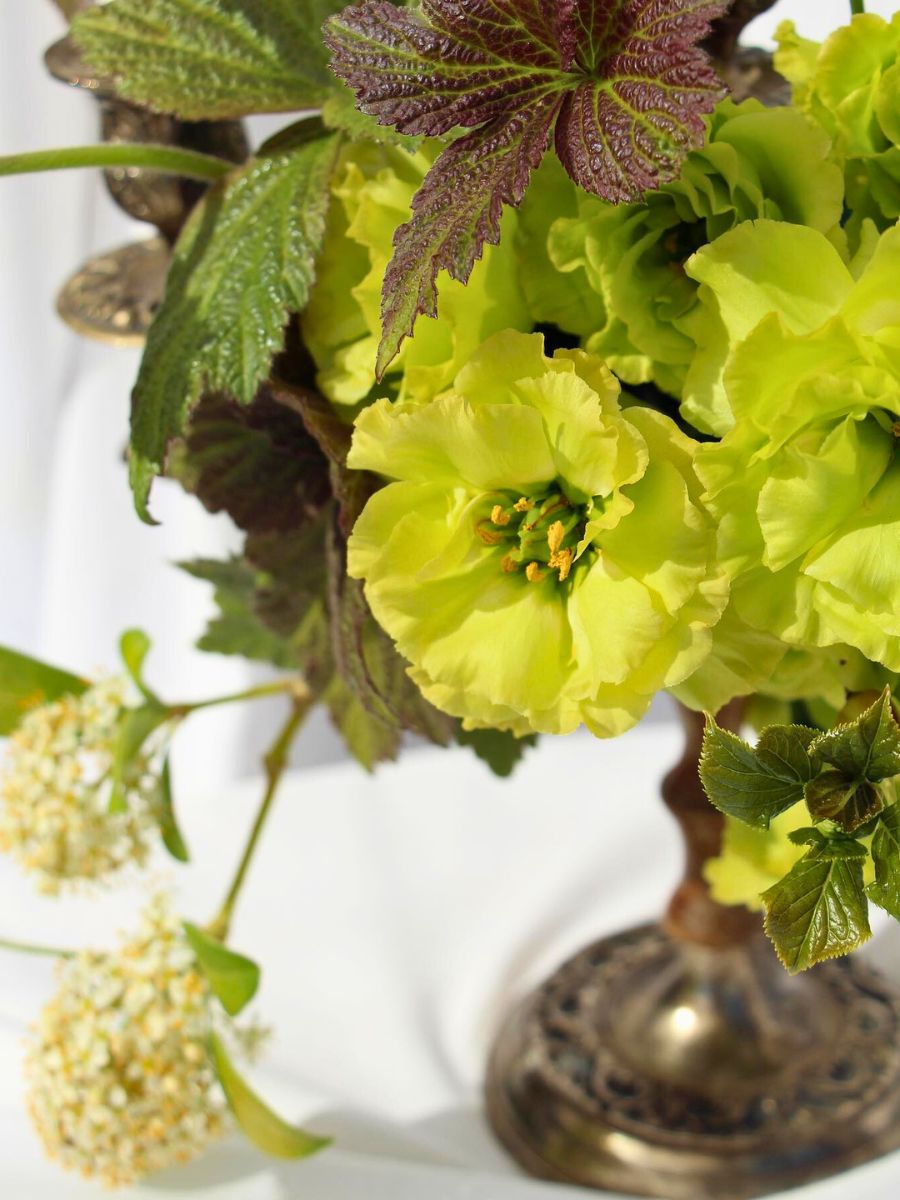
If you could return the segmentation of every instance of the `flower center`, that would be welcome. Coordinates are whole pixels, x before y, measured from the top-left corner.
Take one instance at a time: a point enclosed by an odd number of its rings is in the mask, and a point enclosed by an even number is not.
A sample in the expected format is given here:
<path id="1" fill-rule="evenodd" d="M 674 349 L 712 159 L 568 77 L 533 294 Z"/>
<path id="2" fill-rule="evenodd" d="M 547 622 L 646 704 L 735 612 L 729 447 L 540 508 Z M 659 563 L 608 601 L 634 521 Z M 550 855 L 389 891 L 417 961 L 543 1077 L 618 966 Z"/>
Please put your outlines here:
<path id="1" fill-rule="evenodd" d="M 558 572 L 558 582 L 564 582 L 569 577 L 576 557 L 578 544 L 583 539 L 587 517 L 584 505 L 573 504 L 561 491 L 549 491 L 535 498 L 522 496 L 514 502 L 498 503 L 493 506 L 490 517 L 479 522 L 475 529 L 481 541 L 490 546 L 505 546 L 501 564 L 503 571 L 510 574 L 523 571 L 529 583 L 540 583 L 552 572 Z"/>

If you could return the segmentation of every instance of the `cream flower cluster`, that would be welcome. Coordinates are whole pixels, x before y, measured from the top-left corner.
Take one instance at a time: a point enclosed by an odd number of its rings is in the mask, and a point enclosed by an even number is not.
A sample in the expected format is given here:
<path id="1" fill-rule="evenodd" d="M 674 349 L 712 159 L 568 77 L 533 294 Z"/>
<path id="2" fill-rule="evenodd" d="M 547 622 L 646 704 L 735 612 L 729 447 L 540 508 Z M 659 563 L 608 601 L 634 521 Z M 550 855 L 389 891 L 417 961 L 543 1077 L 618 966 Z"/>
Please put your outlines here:
<path id="1" fill-rule="evenodd" d="M 56 893 L 61 885 L 84 880 L 100 880 L 129 863 L 144 863 L 155 823 L 155 794 L 157 783 L 149 758 L 142 753 L 127 767 L 125 782 L 127 810 L 110 814 L 111 773 L 119 724 L 127 692 L 126 680 L 110 679 L 98 683 L 79 696 L 69 696 L 31 710 L 10 738 L 0 786 L 0 850 L 10 853 L 26 869 L 35 873 L 40 890 Z"/>
<path id="2" fill-rule="evenodd" d="M 59 990 L 42 1012 L 26 1057 L 30 1113 L 47 1153 L 65 1167 L 99 1179 L 108 1186 L 127 1185 L 165 1167 L 185 1162 L 199 1155 L 224 1129 L 224 1105 L 207 1048 L 211 1025 L 211 994 L 177 921 L 162 897 L 153 900 L 136 935 L 122 942 L 119 951 L 106 955 L 83 953 L 62 965 Z"/>

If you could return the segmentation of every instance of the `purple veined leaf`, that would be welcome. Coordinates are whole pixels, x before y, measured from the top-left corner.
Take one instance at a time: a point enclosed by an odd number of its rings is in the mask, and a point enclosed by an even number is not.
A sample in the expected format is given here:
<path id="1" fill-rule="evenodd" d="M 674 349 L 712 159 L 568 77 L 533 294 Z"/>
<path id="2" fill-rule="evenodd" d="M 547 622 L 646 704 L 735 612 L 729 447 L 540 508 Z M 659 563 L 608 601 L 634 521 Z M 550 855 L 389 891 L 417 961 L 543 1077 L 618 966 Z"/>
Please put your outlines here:
<path id="1" fill-rule="evenodd" d="M 411 220 L 397 230 L 394 239 L 394 254 L 385 275 L 382 300 L 383 339 L 379 349 L 377 372 L 380 378 L 407 335 L 411 334 L 418 313 L 436 316 L 437 303 L 436 276 L 444 268 L 454 278 L 465 282 L 487 243 L 497 244 L 500 236 L 500 221 L 504 205 L 516 205 L 521 201 L 532 170 L 540 165 L 562 97 L 550 94 L 540 105 L 500 118 L 451 143 L 437 159 L 414 198 Z"/>
<path id="2" fill-rule="evenodd" d="M 728 5 L 722 0 L 448 0 L 424 0 L 418 15 L 382 0 L 365 0 L 326 22 L 325 41 L 332 53 L 332 70 L 353 89 L 361 110 L 407 134 L 445 134 L 458 127 L 477 128 L 456 138 L 437 160 L 414 201 L 412 218 L 395 236 L 395 256 L 384 278 L 383 336 L 377 365 L 381 376 L 421 313 L 435 314 L 437 272 L 442 268 L 464 283 L 487 241 L 496 240 L 502 205 L 520 203 L 530 171 L 537 166 L 552 133 L 557 154 L 571 177 L 588 191 L 614 203 L 631 201 L 675 177 L 686 154 L 704 140 L 705 118 L 726 90 L 699 44 Z"/>

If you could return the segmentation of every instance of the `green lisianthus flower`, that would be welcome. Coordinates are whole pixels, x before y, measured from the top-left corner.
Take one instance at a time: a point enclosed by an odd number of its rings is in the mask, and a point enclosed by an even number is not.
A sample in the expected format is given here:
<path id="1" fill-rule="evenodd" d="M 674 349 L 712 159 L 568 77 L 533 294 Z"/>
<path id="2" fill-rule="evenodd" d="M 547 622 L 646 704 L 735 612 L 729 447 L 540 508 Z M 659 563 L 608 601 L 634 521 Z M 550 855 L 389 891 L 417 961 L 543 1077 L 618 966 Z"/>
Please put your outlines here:
<path id="1" fill-rule="evenodd" d="M 842 213 L 843 184 L 840 169 L 828 161 L 829 141 L 824 132 L 802 114 L 790 108 L 767 109 L 753 99 L 738 105 L 725 100 L 711 117 L 707 144 L 687 157 L 680 178 L 647 195 L 643 203 L 614 206 L 582 193 L 577 215 L 558 219 L 549 230 L 550 255 L 560 272 L 585 273 L 600 299 L 591 309 L 597 322 L 583 343 L 588 351 L 601 355 L 624 382 L 635 384 L 651 382 L 679 398 L 694 353 L 696 335 L 689 319 L 696 306 L 697 284 L 684 273 L 683 263 L 696 250 L 744 221 L 763 217 L 799 223 L 826 232 L 836 229 Z"/>
<path id="2" fill-rule="evenodd" d="M 409 219 L 412 198 L 442 147 L 435 141 L 427 141 L 414 153 L 395 146 L 355 143 L 346 146 L 333 176 L 332 199 L 324 244 L 316 265 L 316 282 L 301 322 L 304 339 L 317 367 L 317 382 L 324 395 L 337 404 L 356 405 L 370 398 L 375 387 L 375 360 L 381 332 L 381 291 L 383 278 L 392 253 L 395 229 Z M 502 328 L 531 329 L 533 324 L 519 285 L 515 244 L 518 218 L 514 209 L 507 209 L 501 223 L 501 244 L 487 247 L 466 285 L 442 276 L 437 318 L 419 317 L 413 338 L 407 339 L 376 394 L 398 395 L 401 400 L 428 400 L 449 384 L 483 339 Z"/>
<path id="3" fill-rule="evenodd" d="M 864 217 L 875 218 L 883 228 L 900 216 L 900 11 L 888 21 L 873 13 L 855 15 L 849 24 L 833 32 L 822 45 L 799 36 L 793 22 L 784 22 L 775 33 L 779 48 L 774 59 L 778 69 L 793 85 L 794 103 L 815 119 L 832 136 L 836 158 L 844 165 L 848 204 L 857 222 Z"/>
<path id="4" fill-rule="evenodd" d="M 712 630 L 727 601 L 727 583 L 715 557 L 715 527 L 702 506 L 693 461 L 697 447 L 669 418 L 643 407 L 620 407 L 618 383 L 601 360 L 576 350 L 545 357 L 542 337 L 507 331 L 489 339 L 446 391 L 427 405 L 379 401 L 358 414 L 349 465 L 379 473 L 391 481 L 368 501 L 349 542 L 348 573 L 363 580 L 372 612 L 411 664 L 410 674 L 429 701 L 473 727 L 498 727 L 516 732 L 566 733 L 584 723 L 598 736 L 613 736 L 637 723 L 655 692 L 688 676 L 708 651 Z"/>
<path id="5" fill-rule="evenodd" d="M 703 445 L 696 467 L 707 488 L 706 501 L 719 521 L 719 555 L 734 580 L 731 600 L 740 619 L 791 644 L 806 647 L 848 645 L 892 671 L 900 671 L 900 465 L 897 454 L 900 407 L 900 226 L 883 233 L 857 280 L 825 236 L 799 226 L 763 221 L 740 227 L 697 254 L 687 268 L 704 285 L 703 302 L 716 319 L 709 324 L 718 334 L 700 357 L 700 367 L 721 362 L 724 397 L 733 426 L 720 443 Z"/>

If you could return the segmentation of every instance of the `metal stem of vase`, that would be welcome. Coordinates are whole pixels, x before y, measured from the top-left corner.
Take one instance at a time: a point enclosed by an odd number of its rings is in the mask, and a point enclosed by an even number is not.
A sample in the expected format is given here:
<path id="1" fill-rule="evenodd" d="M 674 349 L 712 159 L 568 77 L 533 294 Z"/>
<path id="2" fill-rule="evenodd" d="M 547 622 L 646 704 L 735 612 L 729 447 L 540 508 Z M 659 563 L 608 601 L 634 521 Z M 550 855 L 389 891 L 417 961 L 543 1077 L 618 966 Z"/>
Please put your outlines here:
<path id="1" fill-rule="evenodd" d="M 900 1000 L 878 976 L 857 961 L 832 962 L 794 979 L 786 974 L 763 936 L 759 915 L 715 903 L 703 879 L 703 863 L 719 851 L 723 823 L 703 795 L 698 773 L 703 718 L 683 710 L 687 746 L 682 761 L 665 776 L 662 796 L 682 829 L 687 850 L 685 873 L 662 920 L 600 940 L 573 957 L 522 1003 L 499 1032 L 489 1063 L 486 1091 L 489 1120 L 502 1143 L 529 1173 L 546 1179 L 673 1200 L 748 1200 L 835 1173 L 900 1146 Z M 736 706 L 719 715 L 719 721 L 736 729 L 741 711 Z"/>

